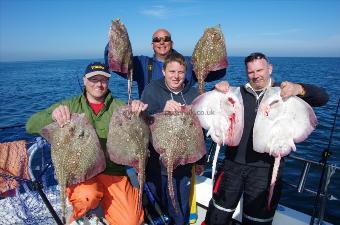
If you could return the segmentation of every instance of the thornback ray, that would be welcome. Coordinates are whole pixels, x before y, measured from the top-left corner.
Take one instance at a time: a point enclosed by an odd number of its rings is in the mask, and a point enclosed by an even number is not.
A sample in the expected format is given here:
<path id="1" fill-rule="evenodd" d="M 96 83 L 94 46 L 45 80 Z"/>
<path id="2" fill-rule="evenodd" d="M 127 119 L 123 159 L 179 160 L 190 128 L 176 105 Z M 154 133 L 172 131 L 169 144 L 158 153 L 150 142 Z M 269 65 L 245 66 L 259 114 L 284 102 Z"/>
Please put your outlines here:
<path id="1" fill-rule="evenodd" d="M 130 103 L 132 86 L 133 74 L 133 56 L 131 44 L 127 30 L 124 24 L 118 19 L 114 19 L 111 24 L 108 37 L 109 38 L 108 53 L 108 59 L 109 69 L 112 71 L 124 74 L 126 74 L 128 79 L 128 98 Z"/>
<path id="2" fill-rule="evenodd" d="M 226 49 L 224 37 L 219 24 L 214 27 L 206 28 L 203 35 L 196 44 L 192 55 L 192 59 L 193 69 L 198 80 L 199 90 L 201 94 L 204 93 L 204 82 L 209 72 L 214 71 L 220 70 L 225 68 L 228 66 Z"/>
<path id="3" fill-rule="evenodd" d="M 154 114 L 151 118 L 150 126 L 152 139 L 151 140 L 156 152 L 160 154 L 160 160 L 167 169 L 168 177 L 168 187 L 170 198 L 176 211 L 177 207 L 175 201 L 173 182 L 173 170 L 175 170 L 177 166 L 196 162 L 206 154 L 203 132 L 196 115 L 186 107 L 183 107 L 183 111 L 179 112 L 165 112 Z"/>
<path id="4" fill-rule="evenodd" d="M 313 110 L 312 107 L 303 100 L 296 96 L 292 96 L 286 99 L 282 99 L 280 95 L 280 87 L 271 87 L 266 92 L 260 104 L 256 117 L 253 132 L 253 146 L 254 150 L 260 153 L 267 153 L 275 157 L 275 161 L 272 174 L 267 207 L 270 208 L 271 200 L 275 184 L 281 158 L 296 150 L 295 144 L 304 141 L 316 127 L 317 123 L 317 119 Z"/>
<path id="5" fill-rule="evenodd" d="M 65 192 L 67 186 L 74 185 L 89 179 L 102 172 L 106 166 L 105 157 L 95 130 L 84 114 L 73 113 L 69 122 L 62 127 L 61 127 L 55 122 L 43 127 L 40 133 L 44 138 L 46 138 L 51 145 L 51 156 L 58 182 L 60 186 L 61 199 L 62 213 L 63 219 L 65 222 L 65 209 L 66 205 L 65 203 L 66 199 Z"/>
<path id="6" fill-rule="evenodd" d="M 207 136 L 211 136 L 212 140 L 219 145 L 237 146 L 239 143 L 243 132 L 244 120 L 244 109 L 243 102 L 239 87 L 230 87 L 228 93 L 223 93 L 216 90 L 210 91 L 203 94 L 197 97 L 192 103 L 192 110 L 194 111 L 198 118 L 202 127 L 207 130 Z"/>
<path id="7" fill-rule="evenodd" d="M 139 204 L 141 204 L 143 190 L 145 179 L 145 168 L 149 154 L 149 149 L 148 149 L 150 134 L 150 130 L 148 125 L 144 117 L 135 113 L 131 112 L 131 106 L 122 106 L 113 113 L 111 118 L 107 140 L 107 149 L 110 159 L 114 162 L 123 165 L 127 165 L 135 168 L 138 174 L 139 189 Z"/>
<path id="8" fill-rule="evenodd" d="M 231 87 L 227 93 L 223 93 L 216 90 L 207 92 L 197 97 L 192 104 L 192 109 L 197 116 L 202 127 L 207 130 L 207 136 L 211 136 L 212 140 L 217 144 L 212 167 L 212 180 L 214 177 L 218 156 L 221 145 L 236 146 L 239 144 L 243 132 L 244 122 L 244 109 L 243 102 L 239 87 Z"/>

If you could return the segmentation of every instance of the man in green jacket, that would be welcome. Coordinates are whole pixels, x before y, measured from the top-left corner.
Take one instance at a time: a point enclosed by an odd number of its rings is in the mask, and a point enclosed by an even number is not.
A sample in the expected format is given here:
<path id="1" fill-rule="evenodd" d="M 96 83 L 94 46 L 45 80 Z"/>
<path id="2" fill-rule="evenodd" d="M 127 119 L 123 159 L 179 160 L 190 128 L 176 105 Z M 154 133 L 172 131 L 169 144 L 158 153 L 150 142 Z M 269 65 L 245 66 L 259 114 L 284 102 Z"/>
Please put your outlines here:
<path id="1" fill-rule="evenodd" d="M 67 195 L 69 200 L 73 207 L 73 213 L 71 217 L 71 222 L 75 220 L 82 219 L 90 210 L 98 207 L 100 202 L 102 203 L 105 218 L 110 225 L 119 224 L 138 225 L 142 223 L 144 219 L 144 213 L 138 205 L 138 190 L 131 185 L 128 179 L 124 166 L 116 164 L 109 159 L 106 153 L 106 143 L 110 120 L 113 112 L 124 103 L 120 100 L 113 98 L 108 87 L 109 79 L 111 75 L 107 67 L 103 64 L 99 62 L 95 62 L 88 65 L 85 71 L 83 79 L 85 89 L 83 94 L 57 103 L 46 109 L 31 116 L 26 125 L 27 132 L 33 134 L 39 134 L 42 128 L 50 123 L 55 122 L 62 126 L 69 121 L 72 113 L 84 113 L 95 129 L 99 139 L 102 148 L 105 152 L 106 158 L 106 168 L 104 172 L 84 182 L 67 187 Z M 132 111 L 139 113 L 147 109 L 147 105 L 138 100 L 133 100 L 131 104 Z"/>

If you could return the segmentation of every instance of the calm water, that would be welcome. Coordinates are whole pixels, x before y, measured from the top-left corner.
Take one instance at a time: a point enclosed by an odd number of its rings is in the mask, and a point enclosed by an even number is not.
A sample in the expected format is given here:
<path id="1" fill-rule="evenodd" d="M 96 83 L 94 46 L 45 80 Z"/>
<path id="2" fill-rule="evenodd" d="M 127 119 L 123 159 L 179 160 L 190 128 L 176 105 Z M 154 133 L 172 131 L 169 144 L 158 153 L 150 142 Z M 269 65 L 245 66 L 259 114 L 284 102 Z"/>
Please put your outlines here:
<path id="1" fill-rule="evenodd" d="M 79 94 L 82 88 L 82 77 L 84 69 L 91 60 L 67 60 L 63 61 L 44 61 L 0 63 L 0 96 L 2 96 L 0 107 L 0 128 L 19 125 L 19 127 L 0 129 L 0 142 L 22 139 L 32 140 L 31 136 L 26 133 L 21 125 L 25 124 L 30 115 L 49 106 L 56 101 Z M 271 59 L 274 69 L 273 76 L 276 81 L 286 80 L 296 82 L 313 83 L 325 88 L 330 96 L 330 100 L 325 106 L 315 109 L 319 124 L 317 128 L 305 142 L 297 145 L 297 151 L 293 154 L 295 155 L 319 161 L 323 150 L 328 146 L 330 134 L 334 119 L 337 102 L 340 96 L 340 58 L 278 58 Z M 281 204 L 311 214 L 315 198 L 309 194 L 294 194 L 295 190 L 285 186 L 281 200 Z M 238 57 L 229 57 L 230 64 L 226 78 L 233 86 L 239 85 L 246 82 L 243 59 Z M 335 165 L 340 166 L 340 137 L 339 112 L 330 148 L 333 153 L 328 162 Z M 113 76 L 110 80 L 110 89 L 114 95 L 126 101 L 127 97 L 127 81 L 117 76 Z M 327 201 L 326 219 L 334 223 L 339 223 L 340 219 L 340 200 Z M 287 160 L 285 171 L 285 179 L 293 182 L 297 182 L 302 164 L 291 160 Z M 340 199 L 340 171 L 336 172 L 329 185 L 329 192 L 335 197 Z M 306 188 L 317 190 L 320 173 L 312 166 Z M 134 84 L 133 97 L 137 99 L 137 85 Z M 208 90 L 215 83 L 211 83 L 206 86 Z"/>

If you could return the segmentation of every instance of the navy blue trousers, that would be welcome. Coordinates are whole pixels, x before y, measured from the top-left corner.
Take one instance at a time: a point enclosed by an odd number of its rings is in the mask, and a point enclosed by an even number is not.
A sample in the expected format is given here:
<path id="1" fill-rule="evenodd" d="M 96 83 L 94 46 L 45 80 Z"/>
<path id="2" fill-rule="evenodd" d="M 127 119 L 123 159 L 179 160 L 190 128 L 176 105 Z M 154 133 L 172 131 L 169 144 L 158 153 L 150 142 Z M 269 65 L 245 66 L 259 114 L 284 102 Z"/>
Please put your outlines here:
<path id="1" fill-rule="evenodd" d="M 173 182 L 175 202 L 177 210 L 176 212 L 172 202 L 169 194 L 168 183 L 168 176 L 163 174 L 157 173 L 147 174 L 146 182 L 154 196 L 156 200 L 160 205 L 162 209 L 169 216 L 171 220 L 171 224 L 178 225 L 182 225 L 189 224 L 190 207 L 189 206 L 190 185 L 191 175 L 191 165 L 189 168 L 185 168 L 183 172 L 181 167 L 175 169 L 173 177 Z"/>

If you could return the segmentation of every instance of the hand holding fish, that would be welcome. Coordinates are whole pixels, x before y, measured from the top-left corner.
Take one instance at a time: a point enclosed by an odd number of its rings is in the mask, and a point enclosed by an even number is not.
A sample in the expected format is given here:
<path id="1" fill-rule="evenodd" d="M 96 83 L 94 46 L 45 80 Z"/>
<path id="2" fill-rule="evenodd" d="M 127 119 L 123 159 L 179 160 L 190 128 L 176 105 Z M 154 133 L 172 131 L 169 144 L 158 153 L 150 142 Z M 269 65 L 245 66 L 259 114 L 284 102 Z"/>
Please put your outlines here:
<path id="1" fill-rule="evenodd" d="M 303 95 L 304 91 L 303 86 L 299 84 L 286 81 L 285 81 L 280 84 L 281 91 L 281 97 L 285 99 L 286 98 L 293 96 L 299 95 Z"/>
<path id="2" fill-rule="evenodd" d="M 149 104 L 144 104 L 142 101 L 138 100 L 135 100 L 131 101 L 131 110 L 132 112 L 136 112 L 138 116 L 141 113 L 139 112 L 145 111 L 147 109 L 148 105 Z"/>
<path id="3" fill-rule="evenodd" d="M 164 112 L 167 111 L 169 112 L 170 110 L 170 112 L 181 111 L 183 105 L 178 102 L 177 102 L 173 100 L 168 100 L 165 105 L 164 109 L 163 110 Z"/>
<path id="4" fill-rule="evenodd" d="M 215 85 L 215 89 L 220 92 L 227 93 L 229 90 L 230 85 L 229 84 L 227 81 L 222 81 L 220 82 Z"/>
<path id="5" fill-rule="evenodd" d="M 71 114 L 69 110 L 68 106 L 64 105 L 61 105 L 59 106 L 53 110 L 52 115 L 52 119 L 57 122 L 60 127 L 62 127 L 67 123 L 70 121 L 71 115 Z"/>

